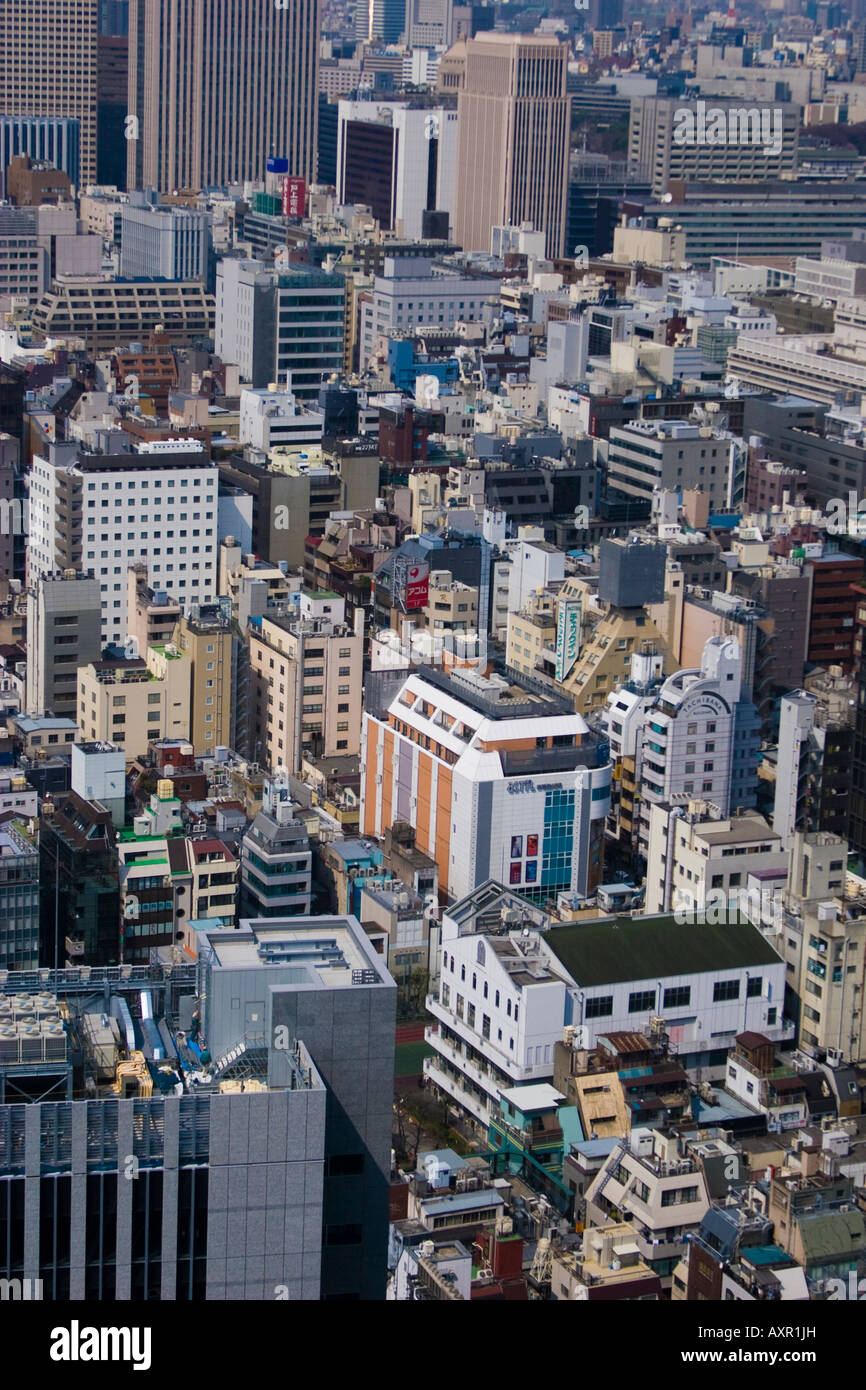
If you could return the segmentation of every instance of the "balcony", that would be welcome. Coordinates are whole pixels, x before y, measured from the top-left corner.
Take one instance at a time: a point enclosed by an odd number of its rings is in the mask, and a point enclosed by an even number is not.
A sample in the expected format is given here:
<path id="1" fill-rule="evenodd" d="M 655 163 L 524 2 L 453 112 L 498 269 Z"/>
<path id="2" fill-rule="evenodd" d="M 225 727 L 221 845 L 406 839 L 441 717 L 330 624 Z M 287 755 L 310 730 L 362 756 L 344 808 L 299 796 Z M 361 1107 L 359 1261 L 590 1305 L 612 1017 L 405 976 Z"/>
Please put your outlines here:
<path id="1" fill-rule="evenodd" d="M 491 1107 L 482 1105 L 476 1097 L 461 1087 L 457 1079 L 436 1064 L 436 1058 L 424 1058 L 424 1075 L 434 1084 L 452 1098 L 456 1104 L 468 1111 L 478 1123 L 486 1127 L 491 1116 Z"/>

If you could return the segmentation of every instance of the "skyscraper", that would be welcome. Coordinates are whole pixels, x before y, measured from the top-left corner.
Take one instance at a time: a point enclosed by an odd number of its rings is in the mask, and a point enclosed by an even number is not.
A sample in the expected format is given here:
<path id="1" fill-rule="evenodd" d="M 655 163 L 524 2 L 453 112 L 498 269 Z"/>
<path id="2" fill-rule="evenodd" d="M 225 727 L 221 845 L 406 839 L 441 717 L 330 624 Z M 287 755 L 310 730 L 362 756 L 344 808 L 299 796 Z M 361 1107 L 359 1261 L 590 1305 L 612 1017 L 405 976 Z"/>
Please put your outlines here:
<path id="1" fill-rule="evenodd" d="M 315 172 L 318 48 L 318 0 L 288 0 L 285 9 L 268 0 L 130 0 L 129 35 L 129 112 L 138 119 L 128 143 L 127 185 L 131 188 L 153 187 L 160 191 L 215 186 L 264 177 L 267 158 L 274 154 L 287 158 L 290 173 L 311 180 Z"/>
<path id="2" fill-rule="evenodd" d="M 96 181 L 98 0 L 5 0 L 0 9 L 0 70 L 4 76 L 0 89 L 0 115 L 68 117 L 80 121 L 80 174 L 82 186 Z"/>
<path id="3" fill-rule="evenodd" d="M 464 51 L 458 90 L 458 133 L 455 238 L 465 250 L 490 251 L 491 228 L 496 225 L 519 225 L 526 220 L 546 235 L 546 252 L 550 257 L 563 254 L 566 208 L 570 101 L 566 91 L 568 46 L 554 38 L 538 35 L 495 34 L 471 39 L 457 46 Z"/>

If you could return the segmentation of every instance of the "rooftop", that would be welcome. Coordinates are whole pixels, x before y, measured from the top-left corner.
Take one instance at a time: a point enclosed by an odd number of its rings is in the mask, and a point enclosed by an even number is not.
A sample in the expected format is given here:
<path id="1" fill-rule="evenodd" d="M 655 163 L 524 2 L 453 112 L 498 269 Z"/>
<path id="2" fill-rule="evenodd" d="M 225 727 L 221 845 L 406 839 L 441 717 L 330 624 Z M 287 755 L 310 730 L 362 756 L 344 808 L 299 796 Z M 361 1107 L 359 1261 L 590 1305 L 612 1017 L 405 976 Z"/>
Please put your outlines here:
<path id="1" fill-rule="evenodd" d="M 280 969 L 280 986 L 288 987 L 341 988 L 357 985 L 390 985 L 391 978 L 380 958 L 370 946 L 362 927 L 354 917 L 299 917 L 279 919 L 245 919 L 237 929 L 206 932 L 207 946 L 201 950 L 212 970 Z"/>
<path id="2" fill-rule="evenodd" d="M 748 966 L 781 964 L 781 959 L 753 925 L 736 914 L 730 914 L 726 921 L 718 923 L 680 924 L 671 916 L 597 919 L 554 927 L 545 936 L 544 941 L 580 986 L 588 987 L 659 977 L 676 977 L 705 972 L 730 970 Z"/>

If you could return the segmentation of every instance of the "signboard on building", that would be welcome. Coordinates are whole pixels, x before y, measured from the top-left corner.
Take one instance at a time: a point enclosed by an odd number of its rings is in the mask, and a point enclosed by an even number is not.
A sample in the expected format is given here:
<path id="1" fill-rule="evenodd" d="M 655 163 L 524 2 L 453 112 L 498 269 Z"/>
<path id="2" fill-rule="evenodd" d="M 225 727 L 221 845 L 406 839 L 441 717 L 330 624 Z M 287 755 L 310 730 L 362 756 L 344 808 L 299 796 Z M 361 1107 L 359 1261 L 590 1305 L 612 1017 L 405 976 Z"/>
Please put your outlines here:
<path id="1" fill-rule="evenodd" d="M 580 626 L 581 604 L 580 599 L 566 599 L 559 603 L 557 622 L 556 657 L 555 678 L 559 683 L 565 680 L 576 663 L 580 646 Z"/>
<path id="2" fill-rule="evenodd" d="M 293 176 L 284 176 L 282 180 L 282 212 L 284 216 L 293 217 L 304 217 L 306 202 L 306 182 L 304 178 Z"/>
<path id="3" fill-rule="evenodd" d="M 425 562 L 409 564 L 406 574 L 406 611 L 412 611 L 424 608 L 428 601 L 429 585 L 429 564 Z"/>

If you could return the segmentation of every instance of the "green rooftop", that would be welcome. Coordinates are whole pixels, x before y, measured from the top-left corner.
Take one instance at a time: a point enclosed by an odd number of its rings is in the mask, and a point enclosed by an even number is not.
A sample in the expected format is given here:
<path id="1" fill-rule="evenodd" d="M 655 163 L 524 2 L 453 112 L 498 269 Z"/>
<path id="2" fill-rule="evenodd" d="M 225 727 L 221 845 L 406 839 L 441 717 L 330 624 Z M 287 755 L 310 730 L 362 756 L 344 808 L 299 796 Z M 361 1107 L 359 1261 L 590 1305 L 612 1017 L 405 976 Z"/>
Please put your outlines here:
<path id="1" fill-rule="evenodd" d="M 585 921 L 552 928 L 543 939 L 580 986 L 588 987 L 661 977 L 667 977 L 780 963 L 781 958 L 752 924 L 736 914 L 731 914 L 727 921 L 716 924 L 700 923 L 679 924 L 670 916 Z"/>

